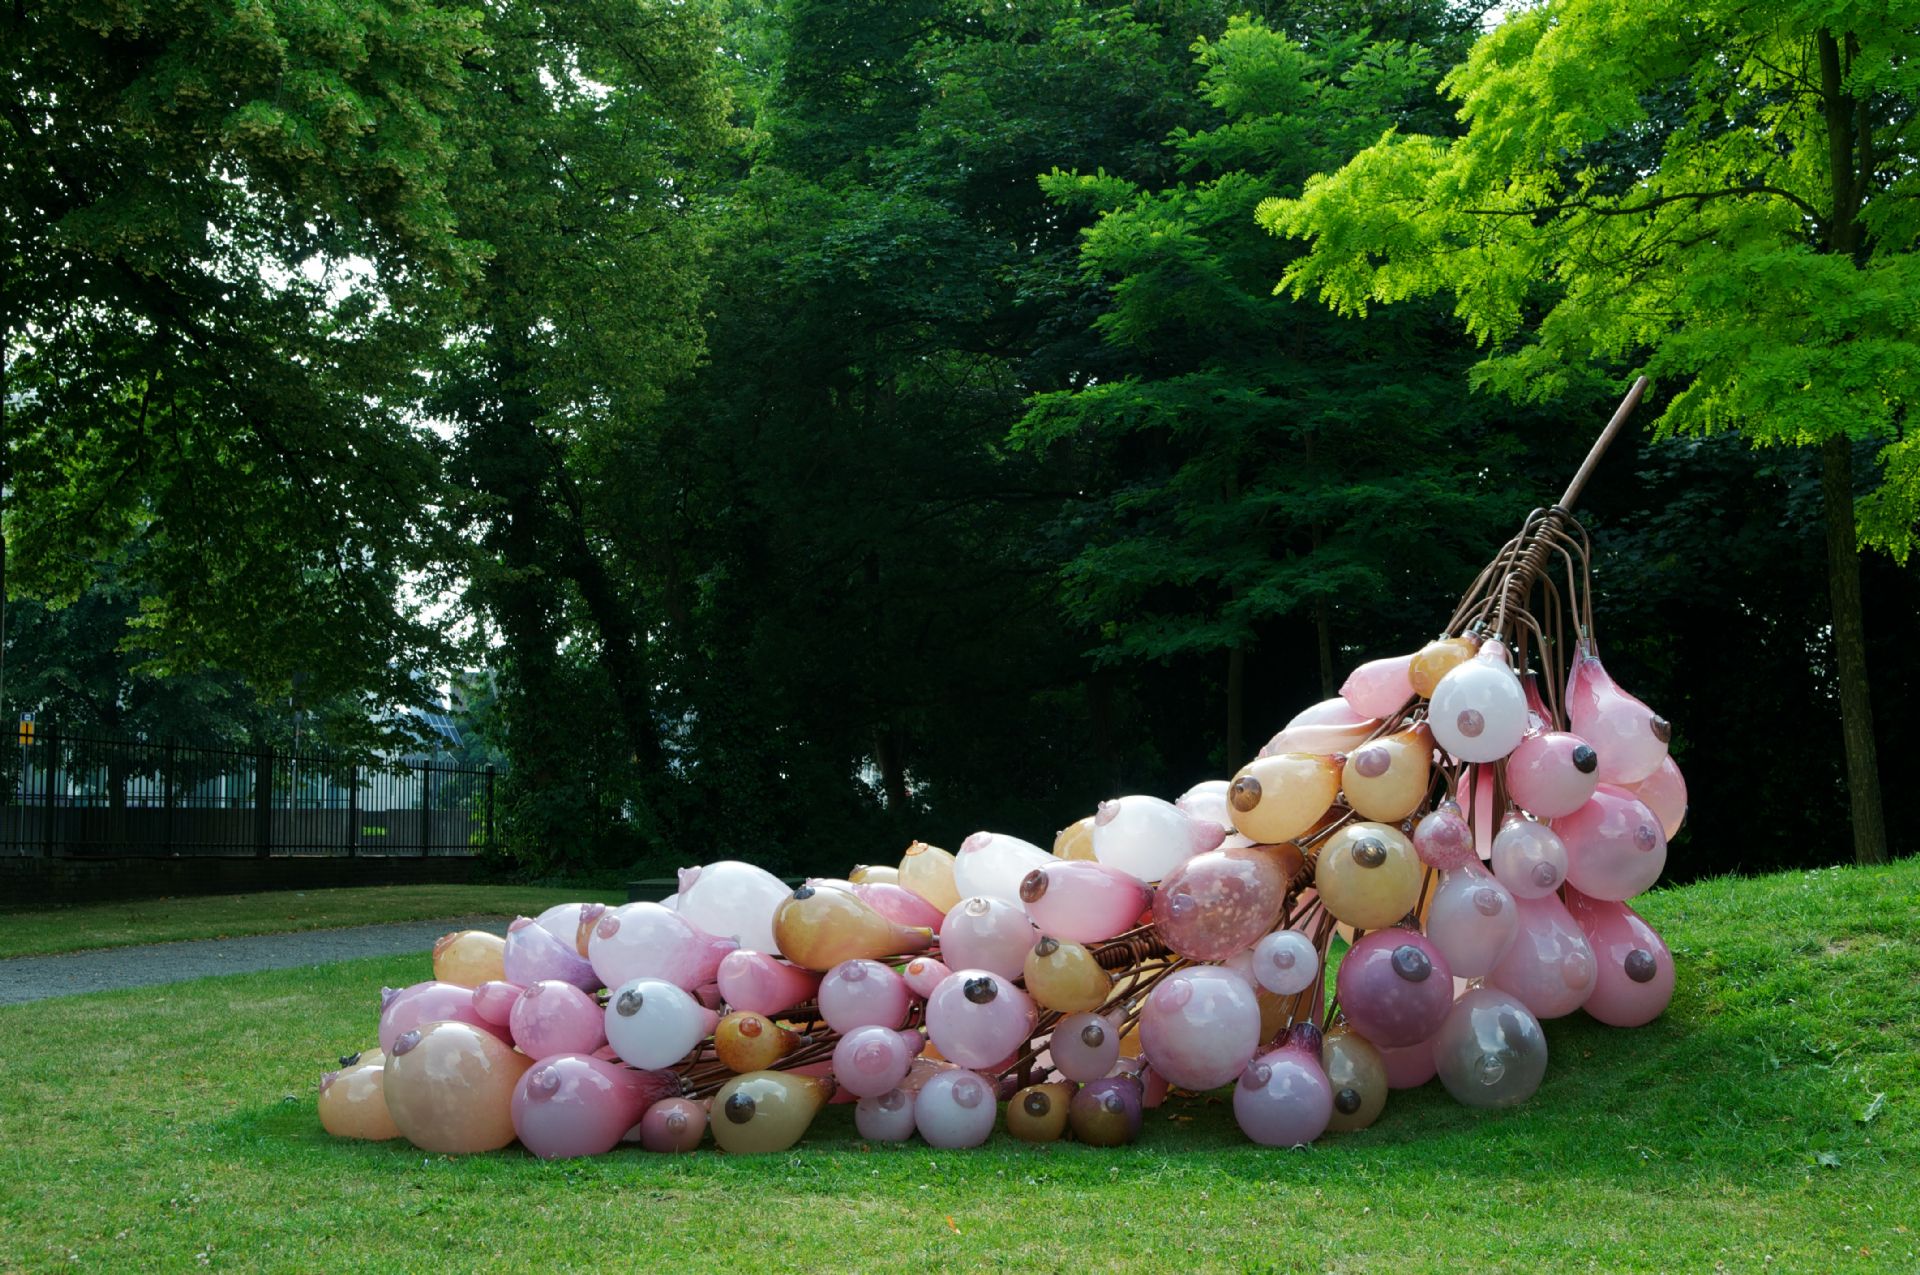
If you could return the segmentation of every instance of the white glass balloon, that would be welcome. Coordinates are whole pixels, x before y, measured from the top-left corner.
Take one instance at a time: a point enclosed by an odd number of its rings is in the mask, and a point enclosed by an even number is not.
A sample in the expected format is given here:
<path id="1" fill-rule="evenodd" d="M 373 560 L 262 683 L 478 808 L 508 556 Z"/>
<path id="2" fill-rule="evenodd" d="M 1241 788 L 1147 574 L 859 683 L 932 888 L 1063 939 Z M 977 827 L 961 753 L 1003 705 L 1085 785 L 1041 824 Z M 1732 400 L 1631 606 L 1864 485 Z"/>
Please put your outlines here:
<path id="1" fill-rule="evenodd" d="M 1020 885 L 1029 872 L 1058 862 L 1051 854 L 1036 845 L 1008 835 L 983 831 L 974 833 L 964 841 L 955 857 L 954 882 L 961 897 L 980 896 L 1001 900 L 1021 908 Z"/>
<path id="2" fill-rule="evenodd" d="M 613 990 L 605 1011 L 605 1034 L 616 1055 L 631 1066 L 644 1070 L 665 1069 L 681 1061 L 717 1027 L 718 1013 L 702 1005 L 682 989 L 659 979 L 634 979 Z"/>
<path id="3" fill-rule="evenodd" d="M 1508 755 L 1520 744 L 1526 729 L 1528 713 L 1523 686 L 1511 666 L 1503 644 L 1488 641 L 1477 656 L 1456 666 L 1440 679 L 1430 702 L 1428 720 L 1436 742 L 1456 759 L 1476 763 L 1492 762 Z"/>
<path id="4" fill-rule="evenodd" d="M 1169 802 L 1151 796 L 1131 795 L 1100 803 L 1096 813 L 1093 840 L 1095 859 L 1147 882 L 1159 880 L 1203 848 L 1200 833 L 1211 826 L 1213 846 L 1218 844 L 1225 832 L 1219 825 L 1196 819 Z"/>
<path id="5" fill-rule="evenodd" d="M 1305 934 L 1295 930 L 1279 930 L 1264 936 L 1252 948 L 1252 973 L 1261 986 L 1270 992 L 1282 995 L 1292 995 L 1303 991 L 1313 983 L 1320 970 L 1319 955 L 1312 942 Z"/>
<path id="6" fill-rule="evenodd" d="M 1513 945 L 1518 931 L 1518 912 L 1515 899 L 1505 886 L 1475 860 L 1443 874 L 1430 902 L 1425 930 L 1458 978 L 1478 978 L 1490 973 Z"/>
<path id="7" fill-rule="evenodd" d="M 680 871 L 676 911 L 692 924 L 713 935 L 732 938 L 744 949 L 777 954 L 773 933 L 773 914 L 792 889 L 768 871 L 741 861 L 727 860 Z"/>

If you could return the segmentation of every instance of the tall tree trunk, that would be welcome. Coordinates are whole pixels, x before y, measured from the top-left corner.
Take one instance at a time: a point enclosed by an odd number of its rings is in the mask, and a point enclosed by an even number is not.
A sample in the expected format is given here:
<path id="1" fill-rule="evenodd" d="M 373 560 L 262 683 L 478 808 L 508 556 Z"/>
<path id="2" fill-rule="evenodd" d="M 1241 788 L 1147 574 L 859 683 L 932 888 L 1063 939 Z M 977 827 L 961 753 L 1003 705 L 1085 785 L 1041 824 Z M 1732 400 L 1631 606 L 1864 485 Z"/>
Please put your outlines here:
<path id="1" fill-rule="evenodd" d="M 1333 698 L 1337 692 L 1331 635 L 1330 605 L 1325 596 L 1317 599 L 1315 607 L 1315 620 L 1321 693 L 1321 700 Z"/>
<path id="2" fill-rule="evenodd" d="M 1856 862 L 1864 864 L 1883 863 L 1889 859 L 1879 778 L 1868 675 L 1852 482 L 1851 441 L 1843 435 L 1828 439 L 1822 446 L 1822 473 L 1834 648 L 1838 674 L 1841 717 Z"/>
<path id="3" fill-rule="evenodd" d="M 1229 648 L 1226 687 L 1227 710 L 1225 767 L 1228 774 L 1236 773 L 1244 761 L 1244 696 L 1245 652 L 1244 643 L 1238 643 Z"/>

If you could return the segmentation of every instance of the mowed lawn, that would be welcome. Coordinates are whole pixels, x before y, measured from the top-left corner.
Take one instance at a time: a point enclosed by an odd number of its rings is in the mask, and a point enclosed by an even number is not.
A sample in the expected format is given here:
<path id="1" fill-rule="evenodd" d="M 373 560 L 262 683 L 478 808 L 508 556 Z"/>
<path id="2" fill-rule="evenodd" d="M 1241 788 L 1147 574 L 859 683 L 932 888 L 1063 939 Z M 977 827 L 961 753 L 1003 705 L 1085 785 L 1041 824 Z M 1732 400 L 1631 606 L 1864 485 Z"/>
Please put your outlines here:
<path id="1" fill-rule="evenodd" d="M 1643 902 L 1682 963 L 1679 996 L 1664 1019 L 1638 1032 L 1610 1031 L 1579 1016 L 1547 1025 L 1554 1056 L 1543 1088 L 1525 1109 L 1486 1115 L 1457 1107 L 1437 1085 L 1395 1096 L 1377 1126 L 1293 1152 L 1258 1149 L 1241 1140 L 1220 1097 L 1179 1100 L 1155 1111 L 1134 1148 L 1029 1147 L 1002 1136 L 971 1152 L 866 1145 L 854 1134 L 849 1107 L 831 1107 L 795 1151 L 765 1158 L 651 1156 L 634 1149 L 591 1161 L 541 1163 L 518 1150 L 461 1159 L 326 1138 L 313 1115 L 314 1081 L 335 1055 L 372 1041 L 378 988 L 426 977 L 427 959 L 374 960 L 0 1008 L 0 1269 L 678 1269 L 1486 1271 L 1599 1270 L 1920 1270 L 1920 860 L 1881 870 L 1826 870 L 1660 891 Z"/>
<path id="2" fill-rule="evenodd" d="M 232 937 L 472 915 L 507 916 L 537 912 L 556 903 L 584 899 L 624 903 L 625 894 L 525 886 L 436 884 L 345 888 L 111 902 L 44 910 L 0 909 L 0 958 L 183 940 Z"/>

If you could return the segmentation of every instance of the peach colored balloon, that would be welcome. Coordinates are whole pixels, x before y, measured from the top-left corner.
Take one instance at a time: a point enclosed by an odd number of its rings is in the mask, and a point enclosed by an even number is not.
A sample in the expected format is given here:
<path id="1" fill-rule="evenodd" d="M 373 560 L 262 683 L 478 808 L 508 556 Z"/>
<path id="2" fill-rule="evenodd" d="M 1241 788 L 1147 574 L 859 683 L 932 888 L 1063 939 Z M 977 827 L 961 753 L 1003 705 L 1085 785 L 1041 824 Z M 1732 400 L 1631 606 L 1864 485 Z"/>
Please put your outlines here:
<path id="1" fill-rule="evenodd" d="M 433 945 L 432 958 L 435 978 L 439 981 L 472 988 L 487 982 L 504 978 L 503 965 L 505 942 L 499 936 L 477 930 L 465 930 L 444 935 Z"/>
<path id="2" fill-rule="evenodd" d="M 359 1063 L 325 1075 L 320 1082 L 318 1112 L 323 1128 L 332 1136 L 351 1139 L 381 1141 L 401 1136 L 387 1108 L 384 1091 L 384 1066 L 381 1061 Z"/>
<path id="3" fill-rule="evenodd" d="M 533 1062 L 481 1028 L 462 1022 L 439 1022 L 405 1032 L 395 1043 L 386 1064 L 385 1097 L 396 1128 L 416 1147 L 436 1153 L 463 1154 L 500 1149 L 515 1140 L 511 1109 L 514 1088 Z"/>

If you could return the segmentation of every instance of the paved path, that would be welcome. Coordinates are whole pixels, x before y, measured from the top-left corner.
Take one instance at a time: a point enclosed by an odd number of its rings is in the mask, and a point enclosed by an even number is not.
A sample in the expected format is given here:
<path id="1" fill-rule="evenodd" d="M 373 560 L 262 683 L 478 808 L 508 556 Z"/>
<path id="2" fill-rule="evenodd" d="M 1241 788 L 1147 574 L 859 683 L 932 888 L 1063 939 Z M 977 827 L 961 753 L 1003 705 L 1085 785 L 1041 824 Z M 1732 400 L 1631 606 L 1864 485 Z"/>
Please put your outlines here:
<path id="1" fill-rule="evenodd" d="M 122 947 L 65 954 L 0 959 L 0 1006 L 105 990 L 155 985 L 209 976 L 315 965 L 371 956 L 417 953 L 422 959 L 422 978 L 430 977 L 426 963 L 433 941 L 452 930 L 481 927 L 503 934 L 508 917 L 470 916 L 442 919 L 291 933 Z"/>

